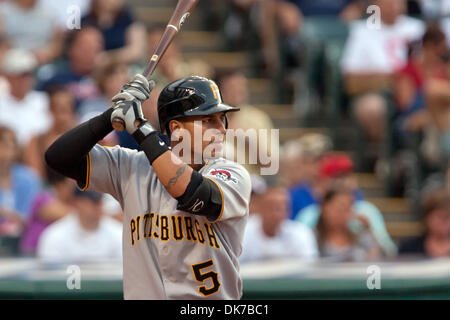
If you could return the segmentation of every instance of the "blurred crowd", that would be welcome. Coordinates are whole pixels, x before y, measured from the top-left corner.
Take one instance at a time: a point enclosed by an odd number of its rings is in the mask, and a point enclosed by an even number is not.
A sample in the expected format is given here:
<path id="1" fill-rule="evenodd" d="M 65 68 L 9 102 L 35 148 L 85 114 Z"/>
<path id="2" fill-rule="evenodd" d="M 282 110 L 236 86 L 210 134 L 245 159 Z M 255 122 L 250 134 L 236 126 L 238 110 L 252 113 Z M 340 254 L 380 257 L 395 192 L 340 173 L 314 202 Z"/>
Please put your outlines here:
<path id="1" fill-rule="evenodd" d="M 253 185 L 249 219 L 241 261 L 246 262 L 293 257 L 313 261 L 319 258 L 334 261 L 362 261 L 392 258 L 402 254 L 436 257 L 450 256 L 450 50 L 450 0 L 435 1 L 377 0 L 210 0 L 211 5 L 202 8 L 207 29 L 220 32 L 225 50 L 253 52 L 250 74 L 243 70 L 216 70 L 202 60 L 185 60 L 176 40 L 169 48 L 153 76 L 158 86 L 143 107 L 146 118 L 158 128 L 156 105 L 159 91 L 174 79 L 193 74 L 215 79 L 221 90 L 224 102 L 241 108 L 241 112 L 230 114 L 229 128 L 269 130 L 275 127 L 269 115 L 251 104 L 248 76 L 266 77 L 279 85 L 280 103 L 297 104 L 299 95 L 303 97 L 306 65 L 305 51 L 319 43 L 323 49 L 327 39 L 310 32 L 309 21 L 333 21 L 348 28 L 338 65 L 342 78 L 341 98 L 349 107 L 338 111 L 349 115 L 364 141 L 363 158 L 368 171 L 394 176 L 410 171 L 409 162 L 401 159 L 419 159 L 420 179 L 415 196 L 424 228 L 422 236 L 396 244 L 388 233 L 382 212 L 366 198 L 355 177 L 360 167 L 347 154 L 337 151 L 332 137 L 321 134 L 308 134 L 282 144 L 279 154 L 281 162 L 279 175 L 258 177 L 259 168 L 267 164 L 259 163 L 249 166 Z M 122 209 L 112 197 L 89 191 L 80 193 L 74 182 L 45 167 L 43 153 L 58 137 L 75 126 L 105 111 L 110 105 L 110 100 L 133 75 L 141 71 L 152 54 L 165 26 L 142 24 L 124 0 L 2 0 L 0 4 L 0 239 L 16 241 L 13 252 L 1 248 L 0 255 L 36 256 L 50 260 L 121 259 Z M 140 149 L 127 132 L 113 132 L 99 143 L 105 146 L 120 145 L 127 148 Z M 369 27 L 367 7 L 377 5 L 380 11 L 379 26 Z M 382 150 L 388 143 L 394 151 L 386 158 Z M 270 140 L 260 144 L 270 154 Z M 386 161 L 396 164 L 384 170 Z M 81 18 L 77 27 L 77 12 Z"/>

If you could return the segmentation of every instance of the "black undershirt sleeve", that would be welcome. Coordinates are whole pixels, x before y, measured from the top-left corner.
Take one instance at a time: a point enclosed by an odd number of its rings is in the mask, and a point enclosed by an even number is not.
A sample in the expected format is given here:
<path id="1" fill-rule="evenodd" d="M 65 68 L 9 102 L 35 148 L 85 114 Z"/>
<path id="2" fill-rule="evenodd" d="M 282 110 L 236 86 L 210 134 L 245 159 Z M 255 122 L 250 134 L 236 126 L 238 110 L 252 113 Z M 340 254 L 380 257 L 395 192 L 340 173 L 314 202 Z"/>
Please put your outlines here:
<path id="1" fill-rule="evenodd" d="M 94 146 L 113 130 L 111 122 L 112 107 L 102 114 L 87 121 L 66 133 L 56 140 L 48 149 L 45 154 L 45 159 L 48 166 L 59 173 L 63 175 L 76 180 L 79 186 L 84 186 L 86 182 L 87 158 L 88 154 Z"/>

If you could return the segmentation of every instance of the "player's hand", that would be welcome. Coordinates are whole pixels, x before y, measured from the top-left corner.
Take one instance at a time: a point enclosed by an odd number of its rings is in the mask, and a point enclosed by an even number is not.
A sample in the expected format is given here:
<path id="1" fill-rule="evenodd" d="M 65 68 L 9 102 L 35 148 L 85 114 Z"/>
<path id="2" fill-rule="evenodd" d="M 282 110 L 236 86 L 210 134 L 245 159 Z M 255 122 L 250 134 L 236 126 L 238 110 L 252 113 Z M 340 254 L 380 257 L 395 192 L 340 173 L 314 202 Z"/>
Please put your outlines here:
<path id="1" fill-rule="evenodd" d="M 154 81 L 148 81 L 143 75 L 137 74 L 134 79 L 123 87 L 120 93 L 112 98 L 114 112 L 111 114 L 111 119 L 118 118 L 123 120 L 125 124 L 125 129 L 131 134 L 133 134 L 141 123 L 146 121 L 142 109 L 142 103 L 149 98 L 151 91 L 154 89 L 155 85 Z"/>

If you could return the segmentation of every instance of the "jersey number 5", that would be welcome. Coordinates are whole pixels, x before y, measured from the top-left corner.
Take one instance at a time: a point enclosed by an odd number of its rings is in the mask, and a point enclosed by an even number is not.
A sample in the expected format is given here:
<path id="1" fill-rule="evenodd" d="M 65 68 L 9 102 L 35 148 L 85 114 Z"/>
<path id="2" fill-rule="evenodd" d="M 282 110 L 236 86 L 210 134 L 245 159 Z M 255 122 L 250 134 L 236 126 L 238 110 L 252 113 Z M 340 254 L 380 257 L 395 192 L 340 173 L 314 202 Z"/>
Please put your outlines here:
<path id="1" fill-rule="evenodd" d="M 211 280 L 212 287 L 208 288 L 204 285 L 198 287 L 199 293 L 206 297 L 217 293 L 221 285 L 219 281 L 218 272 L 211 271 L 204 273 L 201 271 L 214 265 L 213 259 L 211 259 L 204 262 L 192 265 L 191 265 L 196 281 L 202 283 L 202 284 L 209 279 Z"/>

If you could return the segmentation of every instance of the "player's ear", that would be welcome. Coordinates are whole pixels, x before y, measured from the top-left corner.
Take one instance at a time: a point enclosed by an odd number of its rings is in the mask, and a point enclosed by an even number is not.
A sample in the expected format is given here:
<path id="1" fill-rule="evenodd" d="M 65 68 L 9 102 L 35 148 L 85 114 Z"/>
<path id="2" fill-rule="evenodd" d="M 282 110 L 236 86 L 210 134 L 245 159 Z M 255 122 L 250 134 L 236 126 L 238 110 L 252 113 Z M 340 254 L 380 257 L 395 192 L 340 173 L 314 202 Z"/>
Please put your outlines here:
<path id="1" fill-rule="evenodd" d="M 184 126 L 185 125 L 181 122 L 176 120 L 171 120 L 169 123 L 169 128 L 171 133 L 171 137 L 173 135 L 175 135 L 175 137 L 179 138 L 180 134 L 180 129 L 185 129 Z"/>

